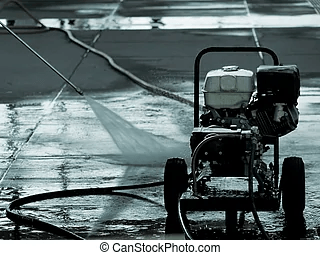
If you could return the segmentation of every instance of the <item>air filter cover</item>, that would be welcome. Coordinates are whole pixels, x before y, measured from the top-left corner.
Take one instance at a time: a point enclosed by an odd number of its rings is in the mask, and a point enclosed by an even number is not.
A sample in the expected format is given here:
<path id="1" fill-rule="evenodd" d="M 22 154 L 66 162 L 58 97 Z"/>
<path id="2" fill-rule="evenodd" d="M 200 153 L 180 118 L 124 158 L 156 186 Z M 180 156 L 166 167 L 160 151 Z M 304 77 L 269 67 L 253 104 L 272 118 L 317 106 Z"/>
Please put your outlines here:
<path id="1" fill-rule="evenodd" d="M 234 109 L 240 108 L 244 104 L 248 103 L 255 88 L 253 76 L 253 72 L 248 70 L 241 69 L 237 66 L 227 66 L 217 70 L 213 70 L 207 73 L 202 91 L 204 94 L 204 99 L 205 105 L 217 109 L 227 108 Z"/>

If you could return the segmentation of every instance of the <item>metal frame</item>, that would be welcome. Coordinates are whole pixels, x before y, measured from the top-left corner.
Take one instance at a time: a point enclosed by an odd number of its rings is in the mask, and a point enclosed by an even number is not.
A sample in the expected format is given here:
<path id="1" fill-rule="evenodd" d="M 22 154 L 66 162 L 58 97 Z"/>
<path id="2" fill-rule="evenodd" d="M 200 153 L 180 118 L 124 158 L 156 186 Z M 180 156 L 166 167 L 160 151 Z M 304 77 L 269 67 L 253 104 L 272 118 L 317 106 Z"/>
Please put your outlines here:
<path id="1" fill-rule="evenodd" d="M 199 103 L 199 99 L 200 81 L 199 83 L 200 75 L 200 61 L 203 56 L 208 53 L 231 52 L 260 52 L 269 54 L 272 57 L 274 66 L 279 66 L 280 64 L 279 59 L 276 53 L 272 50 L 268 48 L 264 47 L 230 47 L 232 46 L 221 47 L 217 46 L 205 48 L 198 53 L 195 59 L 194 66 L 194 128 L 199 127 L 199 110 L 200 108 Z M 267 144 L 274 144 L 274 162 L 275 180 L 275 184 L 277 188 L 279 184 L 279 137 L 266 137 Z"/>

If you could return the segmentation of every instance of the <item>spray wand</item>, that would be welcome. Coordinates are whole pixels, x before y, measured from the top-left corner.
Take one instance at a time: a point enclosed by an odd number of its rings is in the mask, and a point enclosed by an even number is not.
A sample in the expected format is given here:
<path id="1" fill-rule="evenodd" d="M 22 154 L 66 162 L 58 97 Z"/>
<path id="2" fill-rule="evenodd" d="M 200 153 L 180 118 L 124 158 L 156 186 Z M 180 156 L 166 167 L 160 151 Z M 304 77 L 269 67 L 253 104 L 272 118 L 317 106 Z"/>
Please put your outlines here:
<path id="1" fill-rule="evenodd" d="M 5 29 L 12 35 L 29 50 L 41 60 L 45 64 L 58 75 L 68 84 L 79 94 L 83 96 L 84 95 L 82 90 L 76 86 L 68 79 L 63 75 L 55 68 L 41 56 L 24 41 L 15 33 L 9 28 L 0 21 L 0 23 L 4 29 Z"/>

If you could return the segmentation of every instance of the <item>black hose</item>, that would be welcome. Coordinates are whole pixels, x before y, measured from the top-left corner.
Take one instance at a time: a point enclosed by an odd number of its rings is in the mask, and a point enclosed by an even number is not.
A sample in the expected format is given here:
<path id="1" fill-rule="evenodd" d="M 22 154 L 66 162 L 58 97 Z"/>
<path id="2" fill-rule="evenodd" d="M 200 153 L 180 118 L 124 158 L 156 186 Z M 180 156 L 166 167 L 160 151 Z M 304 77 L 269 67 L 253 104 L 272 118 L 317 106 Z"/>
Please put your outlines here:
<path id="1" fill-rule="evenodd" d="M 252 213 L 256 223 L 257 224 L 259 229 L 263 235 L 265 239 L 270 239 L 263 226 L 259 218 L 256 208 L 254 199 L 253 186 L 253 174 L 254 158 L 256 147 L 257 142 L 255 138 L 253 138 L 252 141 L 252 145 L 250 158 L 249 167 L 249 180 L 248 184 L 249 194 L 250 199 L 252 208 Z"/>
<path id="2" fill-rule="evenodd" d="M 28 225 L 32 227 L 58 235 L 69 239 L 84 240 L 82 237 L 52 224 L 39 220 L 33 217 L 23 215 L 18 212 L 12 211 L 21 209 L 20 206 L 34 202 L 37 202 L 50 199 L 59 198 L 73 197 L 78 196 L 101 195 L 112 195 L 125 196 L 150 202 L 156 205 L 161 206 L 160 204 L 146 198 L 136 195 L 127 193 L 119 192 L 114 192 L 116 191 L 134 189 L 138 189 L 159 186 L 164 185 L 163 181 L 144 184 L 122 186 L 118 186 L 99 188 L 94 188 L 78 189 L 58 191 L 37 194 L 17 199 L 10 203 L 6 210 L 6 216 L 11 220 L 16 223 L 20 225 Z"/>
<path id="3" fill-rule="evenodd" d="M 182 215 L 180 201 L 180 196 L 177 202 L 178 202 L 178 215 L 180 223 L 181 226 L 186 238 L 188 239 L 186 240 L 193 240 L 193 238 L 191 234 L 186 226 Z"/>
<path id="4" fill-rule="evenodd" d="M 136 76 L 132 73 L 120 66 L 114 61 L 112 57 L 105 53 L 79 40 L 74 37 L 71 31 L 60 28 L 51 27 L 48 29 L 55 31 L 63 32 L 67 35 L 69 40 L 75 44 L 103 58 L 107 61 L 111 68 L 112 68 L 119 73 L 125 76 L 142 88 L 149 91 L 154 94 L 166 97 L 187 105 L 193 107 L 194 105 L 193 101 L 187 99 L 169 91 L 156 86 L 145 81 Z"/>

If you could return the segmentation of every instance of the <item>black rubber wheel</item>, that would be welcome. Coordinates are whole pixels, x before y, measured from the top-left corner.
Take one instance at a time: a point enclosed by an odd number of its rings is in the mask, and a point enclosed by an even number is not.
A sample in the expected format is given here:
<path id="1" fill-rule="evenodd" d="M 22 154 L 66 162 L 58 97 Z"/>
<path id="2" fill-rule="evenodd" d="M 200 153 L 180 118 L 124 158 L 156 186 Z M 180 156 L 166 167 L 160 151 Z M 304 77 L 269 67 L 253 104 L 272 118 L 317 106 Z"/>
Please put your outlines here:
<path id="1" fill-rule="evenodd" d="M 188 185 L 188 180 L 187 165 L 184 159 L 180 158 L 169 158 L 166 163 L 164 173 L 164 198 L 165 208 L 168 213 L 177 211 L 178 200 L 181 194 L 187 189 Z"/>
<path id="2" fill-rule="evenodd" d="M 303 217 L 303 212 L 305 208 L 305 169 L 303 160 L 299 157 L 289 157 L 284 159 L 282 168 L 282 172 L 280 188 L 282 192 L 282 206 L 285 213 L 285 218 L 286 222 L 285 227 L 285 231 L 287 236 L 294 238 L 302 237 L 305 233 L 306 229 L 304 215 Z"/>
<path id="3" fill-rule="evenodd" d="M 281 184 L 282 196 L 282 205 L 285 213 L 297 212 L 302 213 L 305 208 L 305 172 L 304 163 L 302 159 L 298 157 L 288 157 L 290 158 L 285 158 L 283 163 L 282 170 Z"/>
<path id="4" fill-rule="evenodd" d="M 183 192 L 187 190 L 188 184 L 187 164 L 184 159 L 180 158 L 169 158 L 166 163 L 164 173 L 164 200 L 165 208 L 168 214 L 167 216 L 165 234 L 179 233 L 183 233 L 181 227 L 178 214 L 178 200 Z"/>

